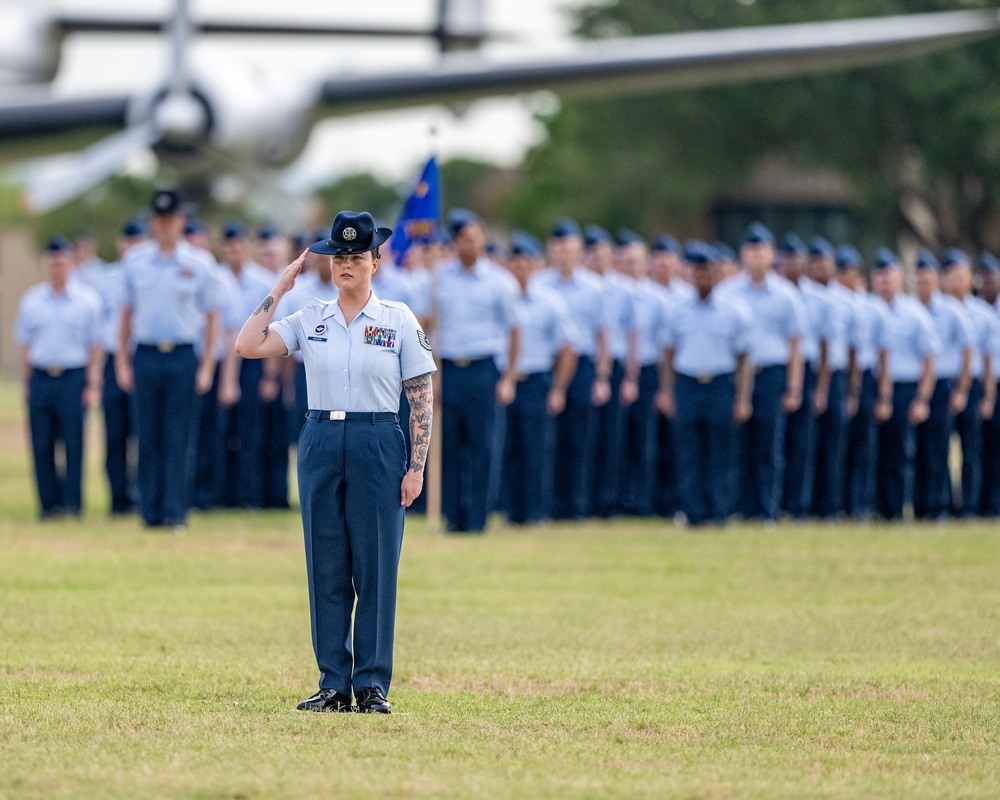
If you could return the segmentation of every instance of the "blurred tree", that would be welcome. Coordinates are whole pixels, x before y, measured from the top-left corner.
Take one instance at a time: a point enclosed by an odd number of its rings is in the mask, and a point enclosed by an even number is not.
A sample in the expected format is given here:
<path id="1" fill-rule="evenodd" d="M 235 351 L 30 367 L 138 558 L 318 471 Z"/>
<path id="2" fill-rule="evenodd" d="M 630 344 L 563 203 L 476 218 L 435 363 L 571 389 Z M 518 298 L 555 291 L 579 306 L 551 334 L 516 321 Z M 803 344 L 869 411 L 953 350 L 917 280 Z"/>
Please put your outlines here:
<path id="1" fill-rule="evenodd" d="M 683 228 L 715 197 L 742 184 L 761 157 L 780 152 L 802 165 L 835 168 L 853 183 L 865 214 L 883 230 L 895 230 L 901 239 L 935 245 L 997 246 L 997 213 L 1000 196 L 1000 98 L 996 91 L 1000 48 L 992 41 L 886 66 L 793 79 L 613 99 L 565 102 L 555 114 L 543 120 L 549 136 L 526 156 L 518 184 L 504 206 L 512 223 L 537 228 L 566 213 L 609 226 L 629 225 L 652 232 L 671 224 Z M 575 10 L 577 33 L 589 38 L 870 16 L 874 4 L 865 0 L 774 0 L 752 3 L 723 0 L 618 0 Z M 888 14 L 955 9 L 955 0 L 881 0 L 876 10 Z M 990 0 L 964 0 L 962 7 L 992 7 Z"/>
<path id="2" fill-rule="evenodd" d="M 326 205 L 330 220 L 341 210 L 347 209 L 356 211 L 367 210 L 382 224 L 390 225 L 394 222 L 402 201 L 402 192 L 399 186 L 383 182 L 369 173 L 354 173 L 342 177 L 333 183 L 315 189 L 314 194 Z"/>

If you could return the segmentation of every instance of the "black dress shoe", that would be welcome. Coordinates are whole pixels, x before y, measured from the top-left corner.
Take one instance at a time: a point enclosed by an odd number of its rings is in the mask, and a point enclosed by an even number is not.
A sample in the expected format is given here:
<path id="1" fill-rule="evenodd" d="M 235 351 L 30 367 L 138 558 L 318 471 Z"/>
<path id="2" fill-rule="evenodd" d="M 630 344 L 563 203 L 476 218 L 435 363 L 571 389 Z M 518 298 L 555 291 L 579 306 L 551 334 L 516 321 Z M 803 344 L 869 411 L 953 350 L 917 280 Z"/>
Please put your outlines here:
<path id="1" fill-rule="evenodd" d="M 359 713 L 372 713 L 391 714 L 391 707 L 378 687 L 373 687 L 354 691 L 357 703 L 357 709 Z"/>
<path id="2" fill-rule="evenodd" d="M 333 712 L 348 713 L 353 711 L 350 697 L 330 689 L 320 689 L 315 695 L 299 703 L 296 707 L 298 711 Z"/>

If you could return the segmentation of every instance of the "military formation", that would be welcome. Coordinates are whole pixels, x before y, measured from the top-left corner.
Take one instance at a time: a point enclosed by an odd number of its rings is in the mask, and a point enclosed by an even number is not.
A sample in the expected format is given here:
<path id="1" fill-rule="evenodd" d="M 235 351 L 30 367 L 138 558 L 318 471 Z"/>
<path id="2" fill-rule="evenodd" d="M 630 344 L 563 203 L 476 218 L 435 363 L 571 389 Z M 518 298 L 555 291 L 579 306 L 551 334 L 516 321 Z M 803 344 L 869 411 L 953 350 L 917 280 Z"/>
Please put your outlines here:
<path id="1" fill-rule="evenodd" d="M 994 414 L 1000 334 L 1000 262 L 987 252 L 973 259 L 961 251 L 919 252 L 911 265 L 885 247 L 869 265 L 853 247 L 789 233 L 779 240 L 760 222 L 747 227 L 737 253 L 724 245 L 616 232 L 561 219 L 544 242 L 517 231 L 503 247 L 490 242 L 484 224 L 470 211 L 449 212 L 439 238 L 412 246 L 395 264 L 385 252 L 371 285 L 379 299 L 406 303 L 418 318 L 440 366 L 441 502 L 449 532 L 480 533 L 497 510 L 513 525 L 622 516 L 663 517 L 692 526 L 724 524 L 733 517 L 770 525 L 781 519 L 928 520 L 1000 515 L 1000 421 Z M 51 239 L 45 255 L 46 281 L 25 293 L 16 319 L 41 516 L 80 515 L 85 410 L 91 404 L 103 408 L 105 461 L 111 514 L 139 513 L 146 526 L 185 529 L 189 508 L 288 508 L 289 447 L 294 447 L 308 410 L 301 358 L 240 359 L 232 346 L 243 323 L 270 291 L 283 267 L 317 235 L 288 236 L 268 225 L 255 230 L 236 220 L 214 232 L 187 213 L 176 191 L 157 191 L 148 213 L 122 226 L 116 263 L 96 258 L 93 233 Z M 329 257 L 310 252 L 294 289 L 281 299 L 274 320 L 302 309 L 310 298 L 331 301 L 338 295 Z"/>

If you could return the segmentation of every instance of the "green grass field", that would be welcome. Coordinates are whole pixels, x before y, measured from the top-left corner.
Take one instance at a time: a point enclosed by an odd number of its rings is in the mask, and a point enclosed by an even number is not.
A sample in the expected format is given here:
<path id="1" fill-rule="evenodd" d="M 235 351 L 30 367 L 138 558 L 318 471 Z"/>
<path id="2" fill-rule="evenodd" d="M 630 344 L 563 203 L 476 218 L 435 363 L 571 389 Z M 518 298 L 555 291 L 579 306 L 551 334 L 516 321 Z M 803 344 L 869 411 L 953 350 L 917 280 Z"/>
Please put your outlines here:
<path id="1" fill-rule="evenodd" d="M 833 798 L 838 797 L 997 797 L 1000 793 L 1000 528 L 995 525 L 872 528 L 779 526 L 776 532 L 738 526 L 721 533 L 687 533 L 658 522 L 622 522 L 455 539 L 428 534 L 420 518 L 410 519 L 402 559 L 392 717 L 301 714 L 292 709 L 315 685 L 299 520 L 295 514 L 193 516 L 187 537 L 144 532 L 134 520 L 106 520 L 96 462 L 91 465 L 86 521 L 37 524 L 17 393 L 3 383 L 0 399 L 0 798 L 537 797 Z"/>

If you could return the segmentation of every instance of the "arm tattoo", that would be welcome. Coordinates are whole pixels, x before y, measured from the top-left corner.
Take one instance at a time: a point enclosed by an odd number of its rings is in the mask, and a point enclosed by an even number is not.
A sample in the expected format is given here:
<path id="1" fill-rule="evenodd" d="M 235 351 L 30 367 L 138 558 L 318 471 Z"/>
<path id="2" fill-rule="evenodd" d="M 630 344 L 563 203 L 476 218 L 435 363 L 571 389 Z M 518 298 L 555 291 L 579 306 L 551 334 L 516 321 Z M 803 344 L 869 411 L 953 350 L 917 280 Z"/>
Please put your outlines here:
<path id="1" fill-rule="evenodd" d="M 433 394 L 431 374 L 427 373 L 404 381 L 403 386 L 407 400 L 411 408 L 410 421 L 410 440 L 411 444 L 410 471 L 419 473 L 423 471 L 427 457 L 432 425 L 433 407 Z"/>
<path id="2" fill-rule="evenodd" d="M 274 302 L 273 298 L 269 294 L 260 304 L 257 308 L 253 313 L 254 315 L 258 315 L 259 313 L 268 311 Z"/>

